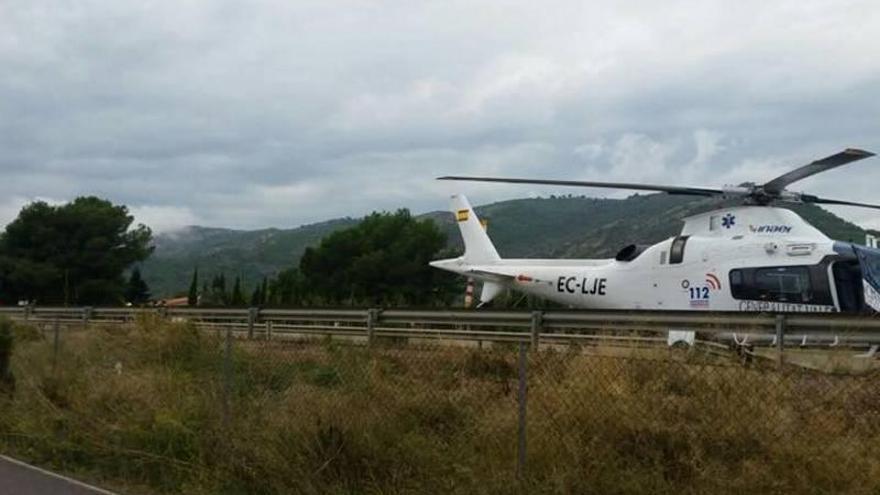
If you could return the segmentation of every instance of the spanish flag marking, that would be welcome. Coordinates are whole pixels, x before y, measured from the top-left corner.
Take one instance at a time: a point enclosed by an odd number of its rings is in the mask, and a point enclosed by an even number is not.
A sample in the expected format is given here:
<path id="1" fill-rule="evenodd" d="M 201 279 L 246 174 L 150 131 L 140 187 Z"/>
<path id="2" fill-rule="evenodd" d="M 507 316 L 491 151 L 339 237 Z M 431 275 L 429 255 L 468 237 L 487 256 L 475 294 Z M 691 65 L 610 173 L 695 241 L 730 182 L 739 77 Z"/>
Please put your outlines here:
<path id="1" fill-rule="evenodd" d="M 469 217 L 469 210 L 465 209 L 462 209 L 457 211 L 457 221 L 460 222 L 467 221 Z"/>

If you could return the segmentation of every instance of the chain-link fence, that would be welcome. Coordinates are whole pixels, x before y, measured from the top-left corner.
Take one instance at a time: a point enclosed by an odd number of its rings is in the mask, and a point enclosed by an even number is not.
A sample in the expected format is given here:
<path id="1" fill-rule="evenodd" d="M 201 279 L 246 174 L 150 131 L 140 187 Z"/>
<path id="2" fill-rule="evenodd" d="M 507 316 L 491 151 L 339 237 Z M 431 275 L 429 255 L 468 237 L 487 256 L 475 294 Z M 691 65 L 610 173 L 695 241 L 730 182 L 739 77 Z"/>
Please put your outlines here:
<path id="1" fill-rule="evenodd" d="M 42 464 L 96 477 L 125 491 L 211 493 L 609 493 L 672 492 L 877 493 L 880 488 L 880 401 L 875 358 L 853 358 L 851 352 L 841 352 L 834 371 L 816 371 L 802 364 L 783 364 L 758 354 L 745 361 L 737 353 L 701 346 L 684 351 L 663 346 L 632 348 L 546 344 L 537 350 L 522 342 L 440 343 L 403 338 L 335 336 L 320 337 L 274 336 L 269 331 L 234 334 L 231 328 L 208 329 L 146 317 L 135 323 L 100 326 L 48 324 L 17 327 L 13 366 L 15 389 L 0 400 L 0 426 L 5 449 Z"/>

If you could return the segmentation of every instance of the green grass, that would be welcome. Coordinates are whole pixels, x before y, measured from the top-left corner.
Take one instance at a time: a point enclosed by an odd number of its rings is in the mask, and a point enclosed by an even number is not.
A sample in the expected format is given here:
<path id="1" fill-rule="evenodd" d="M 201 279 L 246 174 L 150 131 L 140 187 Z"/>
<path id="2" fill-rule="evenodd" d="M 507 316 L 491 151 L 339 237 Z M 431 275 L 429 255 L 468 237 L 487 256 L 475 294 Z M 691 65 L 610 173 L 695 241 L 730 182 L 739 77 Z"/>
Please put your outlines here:
<path id="1" fill-rule="evenodd" d="M 52 341 L 31 328 L 18 327 L 12 369 L 17 381 L 14 393 L 0 397 L 0 450 L 30 461 L 133 493 L 736 493 L 876 493 L 880 488 L 880 404 L 876 374 L 856 377 L 792 369 L 781 373 L 758 366 L 746 368 L 707 356 L 657 354 L 654 359 L 615 358 L 560 351 L 540 352 L 529 357 L 528 458 L 524 480 L 514 478 L 517 440 L 516 349 L 506 346 L 477 349 L 396 345 L 369 349 L 333 341 L 285 342 L 235 341 L 227 383 L 222 339 L 186 325 L 144 320 L 133 326 L 63 332 L 59 355 L 54 355 Z"/>

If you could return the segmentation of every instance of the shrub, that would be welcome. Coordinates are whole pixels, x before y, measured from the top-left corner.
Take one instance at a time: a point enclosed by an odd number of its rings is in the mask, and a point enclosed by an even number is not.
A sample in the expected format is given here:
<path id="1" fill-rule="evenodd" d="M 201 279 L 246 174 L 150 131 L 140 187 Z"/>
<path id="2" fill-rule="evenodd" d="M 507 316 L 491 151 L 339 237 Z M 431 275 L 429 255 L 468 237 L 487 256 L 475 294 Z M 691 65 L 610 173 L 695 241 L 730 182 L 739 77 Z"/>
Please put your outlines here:
<path id="1" fill-rule="evenodd" d="M 11 362 L 15 339 L 14 338 L 14 325 L 8 318 L 0 317 L 0 392 L 10 394 L 15 390 L 15 379 L 11 369 Z"/>

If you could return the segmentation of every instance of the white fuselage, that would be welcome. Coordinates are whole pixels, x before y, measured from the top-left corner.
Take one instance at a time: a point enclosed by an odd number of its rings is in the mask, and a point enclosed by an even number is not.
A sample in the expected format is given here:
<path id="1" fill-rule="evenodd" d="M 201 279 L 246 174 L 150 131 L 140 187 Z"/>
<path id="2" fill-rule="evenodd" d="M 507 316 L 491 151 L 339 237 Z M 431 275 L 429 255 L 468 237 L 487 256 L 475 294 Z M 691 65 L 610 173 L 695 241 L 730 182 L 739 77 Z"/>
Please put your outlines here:
<path id="1" fill-rule="evenodd" d="M 837 255 L 834 242 L 790 210 L 770 207 L 742 206 L 718 210 L 688 218 L 680 235 L 663 241 L 638 252 L 618 255 L 618 259 L 587 260 L 537 259 L 494 259 L 471 263 L 467 251 L 463 257 L 431 263 L 436 267 L 452 271 L 503 287 L 510 288 L 573 307 L 605 309 L 622 309 L 813 312 L 830 312 L 840 308 L 834 286 L 833 257 Z"/>
<path id="2" fill-rule="evenodd" d="M 505 286 L 572 307 L 604 309 L 716 310 L 731 311 L 833 311 L 835 305 L 739 300 L 732 296 L 729 272 L 737 268 L 764 266 L 798 266 L 818 263 L 826 255 L 834 254 L 831 241 L 816 247 L 813 254 L 790 257 L 783 253 L 766 254 L 764 243 L 743 239 L 733 246 L 719 246 L 717 242 L 703 238 L 692 237 L 688 240 L 683 263 L 677 264 L 661 263 L 664 251 L 668 253 L 674 239 L 666 240 L 647 249 L 632 261 L 618 261 L 614 259 L 585 261 L 508 259 L 492 267 L 476 265 L 475 270 L 502 272 L 510 275 L 513 279 Z"/>

